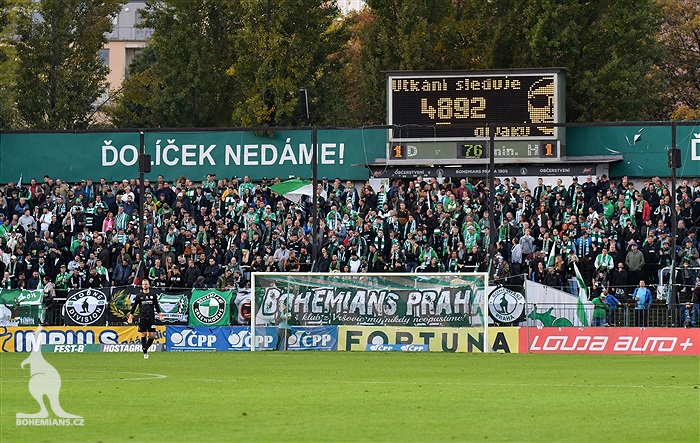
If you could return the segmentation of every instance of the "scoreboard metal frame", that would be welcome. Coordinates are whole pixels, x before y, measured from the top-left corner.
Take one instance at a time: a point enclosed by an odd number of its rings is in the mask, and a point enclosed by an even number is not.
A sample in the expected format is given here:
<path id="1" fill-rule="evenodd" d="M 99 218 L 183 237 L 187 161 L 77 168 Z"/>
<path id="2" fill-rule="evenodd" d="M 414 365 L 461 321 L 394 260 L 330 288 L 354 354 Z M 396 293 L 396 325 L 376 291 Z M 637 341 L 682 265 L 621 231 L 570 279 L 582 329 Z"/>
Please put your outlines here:
<path id="1" fill-rule="evenodd" d="M 389 131 L 390 142 L 484 141 L 489 138 L 489 124 L 495 124 L 495 136 L 501 140 L 522 140 L 555 141 L 563 139 L 563 130 L 546 124 L 565 121 L 565 78 L 563 68 L 539 69 L 435 72 L 431 71 L 392 71 L 387 73 L 387 123 L 396 126 Z"/>

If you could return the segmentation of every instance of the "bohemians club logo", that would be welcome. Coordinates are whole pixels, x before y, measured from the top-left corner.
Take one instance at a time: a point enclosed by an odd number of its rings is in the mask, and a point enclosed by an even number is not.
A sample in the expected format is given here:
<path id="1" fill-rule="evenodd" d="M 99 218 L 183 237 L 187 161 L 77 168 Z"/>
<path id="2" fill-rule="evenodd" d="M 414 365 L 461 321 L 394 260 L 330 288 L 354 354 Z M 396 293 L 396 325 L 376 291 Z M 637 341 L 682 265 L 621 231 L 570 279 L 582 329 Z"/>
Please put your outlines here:
<path id="1" fill-rule="evenodd" d="M 518 292 L 513 291 L 507 288 L 500 286 L 493 291 L 489 298 L 489 314 L 498 322 L 504 324 L 509 323 L 513 323 L 519 320 L 524 312 L 525 302 L 524 296 Z"/>
<path id="2" fill-rule="evenodd" d="M 78 325 L 92 325 L 102 317 L 107 309 L 108 303 L 107 297 L 105 293 L 99 290 L 90 288 L 76 292 L 69 297 L 65 304 L 67 316 Z"/>
<path id="3" fill-rule="evenodd" d="M 209 293 L 193 302 L 193 314 L 197 320 L 204 324 L 215 324 L 225 315 L 226 302 L 223 297 L 216 293 Z"/>

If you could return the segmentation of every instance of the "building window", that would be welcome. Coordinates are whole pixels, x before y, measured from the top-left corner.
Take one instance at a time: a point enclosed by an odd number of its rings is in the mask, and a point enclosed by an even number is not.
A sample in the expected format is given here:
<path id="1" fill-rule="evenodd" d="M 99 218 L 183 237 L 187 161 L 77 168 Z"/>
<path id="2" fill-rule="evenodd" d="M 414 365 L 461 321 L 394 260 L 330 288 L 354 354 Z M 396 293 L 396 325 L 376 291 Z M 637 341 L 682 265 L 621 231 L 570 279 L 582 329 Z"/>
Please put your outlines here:
<path id="1" fill-rule="evenodd" d="M 100 58 L 105 66 L 109 67 L 109 49 L 102 49 L 98 51 L 98 54 Z"/>

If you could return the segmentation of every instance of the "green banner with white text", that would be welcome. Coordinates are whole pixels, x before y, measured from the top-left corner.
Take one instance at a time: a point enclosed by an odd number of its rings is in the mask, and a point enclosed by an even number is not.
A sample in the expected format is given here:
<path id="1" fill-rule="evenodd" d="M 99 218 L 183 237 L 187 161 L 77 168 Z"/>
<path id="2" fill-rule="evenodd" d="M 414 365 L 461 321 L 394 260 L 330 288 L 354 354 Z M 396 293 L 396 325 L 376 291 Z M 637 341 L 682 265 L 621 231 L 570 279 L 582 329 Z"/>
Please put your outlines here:
<path id="1" fill-rule="evenodd" d="M 168 180 L 185 176 L 195 181 L 202 180 L 207 174 L 216 173 L 218 178 L 249 175 L 252 180 L 260 180 L 263 176 L 287 178 L 293 177 L 311 178 L 312 164 L 312 131 L 307 128 L 296 130 L 283 130 L 262 134 L 249 131 L 201 131 L 145 132 L 145 151 L 152 156 L 152 172 L 145 177 L 154 180 L 160 173 Z M 27 182 L 33 177 L 40 181 L 45 174 L 71 183 L 89 178 L 97 180 L 103 177 L 110 181 L 136 177 L 138 173 L 139 131 L 128 132 L 54 133 L 0 133 L 0 182 L 17 181 L 22 174 Z M 342 179 L 365 180 L 369 175 L 364 163 L 386 155 L 386 131 L 379 129 L 350 129 L 346 130 L 318 130 L 318 176 L 338 177 Z"/>

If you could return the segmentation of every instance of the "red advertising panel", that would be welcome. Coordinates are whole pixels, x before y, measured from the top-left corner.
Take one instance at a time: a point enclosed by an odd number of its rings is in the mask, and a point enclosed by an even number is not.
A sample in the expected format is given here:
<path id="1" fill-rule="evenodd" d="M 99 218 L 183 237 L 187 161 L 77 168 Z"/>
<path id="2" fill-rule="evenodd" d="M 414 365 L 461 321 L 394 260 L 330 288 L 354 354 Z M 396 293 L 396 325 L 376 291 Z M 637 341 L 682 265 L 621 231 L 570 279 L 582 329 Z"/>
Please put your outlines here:
<path id="1" fill-rule="evenodd" d="M 587 328 L 567 327 L 556 328 L 552 327 L 546 328 L 520 328 L 520 337 L 519 344 L 521 353 L 571 353 L 594 354 L 642 354 L 665 355 L 700 355 L 700 329 L 662 328 L 613 328 L 591 327 Z"/>

